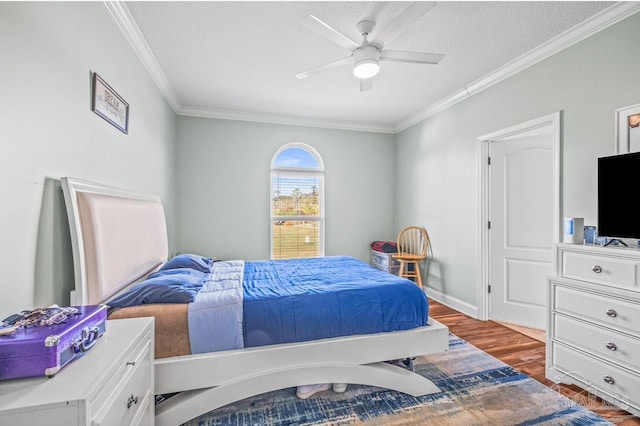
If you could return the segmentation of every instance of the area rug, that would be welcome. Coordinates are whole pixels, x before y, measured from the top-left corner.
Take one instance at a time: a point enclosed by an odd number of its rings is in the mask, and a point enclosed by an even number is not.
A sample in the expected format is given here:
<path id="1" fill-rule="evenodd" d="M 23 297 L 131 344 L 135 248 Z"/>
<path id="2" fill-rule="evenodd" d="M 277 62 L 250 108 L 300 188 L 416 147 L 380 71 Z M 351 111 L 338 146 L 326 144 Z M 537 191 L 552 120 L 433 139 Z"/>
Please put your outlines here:
<path id="1" fill-rule="evenodd" d="M 355 425 L 377 426 L 424 425 L 589 425 L 611 424 L 602 418 L 535 380 L 521 373 L 456 336 L 450 334 L 449 352 L 415 358 L 415 371 L 435 382 L 442 392 L 420 397 L 414 397 L 401 393 L 371 386 L 349 385 L 346 393 L 338 394 L 330 390 L 319 393 L 306 400 L 298 400 L 295 395 L 295 387 L 267 393 L 227 405 L 190 421 L 184 426 L 257 425 L 320 425 L 324 426 Z"/>

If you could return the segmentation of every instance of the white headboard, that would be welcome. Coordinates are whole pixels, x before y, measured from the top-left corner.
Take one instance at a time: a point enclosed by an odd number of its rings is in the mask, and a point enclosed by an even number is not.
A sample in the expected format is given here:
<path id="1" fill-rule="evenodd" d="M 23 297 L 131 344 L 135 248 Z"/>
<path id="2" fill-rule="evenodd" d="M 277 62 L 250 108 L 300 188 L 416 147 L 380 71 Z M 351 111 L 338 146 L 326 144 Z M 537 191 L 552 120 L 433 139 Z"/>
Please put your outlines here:
<path id="1" fill-rule="evenodd" d="M 104 303 L 122 289 L 156 269 L 168 260 L 168 246 L 166 224 L 162 203 L 158 196 L 138 193 L 94 183 L 63 177 L 61 180 L 69 222 L 74 260 L 75 290 L 71 292 L 71 305 L 83 305 Z"/>

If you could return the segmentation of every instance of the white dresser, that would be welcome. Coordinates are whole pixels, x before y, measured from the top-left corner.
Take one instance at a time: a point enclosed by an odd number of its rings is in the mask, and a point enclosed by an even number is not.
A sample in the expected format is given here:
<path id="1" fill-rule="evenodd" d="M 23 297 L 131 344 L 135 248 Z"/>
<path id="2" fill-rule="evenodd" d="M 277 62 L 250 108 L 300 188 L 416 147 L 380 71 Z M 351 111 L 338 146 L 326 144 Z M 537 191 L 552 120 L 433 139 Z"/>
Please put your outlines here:
<path id="1" fill-rule="evenodd" d="M 153 425 L 155 408 L 153 391 L 154 327 L 153 317 L 107 321 L 105 333 L 91 349 L 79 359 L 73 361 L 52 378 L 35 378 L 0 381 L 0 425 L 96 425 Z"/>
<path id="2" fill-rule="evenodd" d="M 636 415 L 640 415 L 640 250 L 635 248 L 613 247 L 602 247 L 595 245 L 558 244 L 555 249 L 556 276 L 549 279 L 546 369 L 546 377 L 557 383 L 576 384 L 585 390 L 585 398 L 595 394 L 608 402 Z"/>

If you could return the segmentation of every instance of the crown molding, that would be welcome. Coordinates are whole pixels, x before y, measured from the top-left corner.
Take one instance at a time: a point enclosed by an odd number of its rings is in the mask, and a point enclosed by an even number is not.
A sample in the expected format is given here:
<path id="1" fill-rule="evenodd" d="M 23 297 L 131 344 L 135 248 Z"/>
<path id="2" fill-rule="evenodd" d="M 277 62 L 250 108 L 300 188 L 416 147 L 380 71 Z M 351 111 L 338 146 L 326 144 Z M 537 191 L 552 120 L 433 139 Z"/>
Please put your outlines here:
<path id="1" fill-rule="evenodd" d="M 366 123 L 343 122 L 323 120 L 317 120 L 288 116 L 225 110 L 193 107 L 183 107 L 179 115 L 198 117 L 222 119 L 263 123 L 288 125 L 345 130 L 365 132 L 384 133 L 395 134 L 395 126 L 376 126 Z"/>
<path id="2" fill-rule="evenodd" d="M 182 104 L 152 52 L 151 49 L 124 2 L 117 2 L 104 1 L 105 5 L 122 31 L 161 92 L 174 111 L 178 115 L 245 121 L 302 126 L 382 133 L 395 133 L 395 126 L 373 125 L 363 123 L 353 123 L 299 118 L 297 117 L 268 114 L 252 113 L 240 111 L 225 110 L 187 106 Z"/>
<path id="3" fill-rule="evenodd" d="M 163 95 L 174 111 L 179 114 L 182 105 L 174 90 L 155 57 L 125 3 L 117 1 L 115 2 L 105 1 L 104 4 L 129 42 Z"/>
<path id="4" fill-rule="evenodd" d="M 640 2 L 628 2 L 624 1 L 616 3 L 585 21 L 577 25 L 552 39 L 470 84 L 455 92 L 451 95 L 398 123 L 395 127 L 396 133 L 406 129 L 500 82 L 549 57 L 630 16 L 640 11 Z"/>
<path id="5" fill-rule="evenodd" d="M 624 1 L 618 2 L 587 20 L 514 60 L 435 103 L 401 121 L 394 126 L 378 126 L 362 123 L 351 123 L 309 119 L 296 117 L 184 106 L 174 91 L 124 2 L 117 2 L 104 1 L 105 5 L 122 31 L 161 92 L 176 114 L 191 116 L 232 120 L 325 128 L 383 133 L 398 133 L 506 79 L 580 41 L 640 11 L 640 1 Z"/>

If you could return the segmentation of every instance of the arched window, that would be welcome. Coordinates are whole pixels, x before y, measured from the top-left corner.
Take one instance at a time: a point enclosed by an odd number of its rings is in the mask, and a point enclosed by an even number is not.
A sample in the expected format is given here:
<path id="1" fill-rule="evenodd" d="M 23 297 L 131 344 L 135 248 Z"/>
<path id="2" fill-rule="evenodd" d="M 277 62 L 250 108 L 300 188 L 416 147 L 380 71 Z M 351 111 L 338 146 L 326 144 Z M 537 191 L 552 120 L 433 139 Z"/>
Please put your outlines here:
<path id="1" fill-rule="evenodd" d="M 280 148 L 273 157 L 271 167 L 271 259 L 280 259 L 324 256 L 324 167 L 320 155 L 310 146 L 300 143 L 291 143 Z"/>

